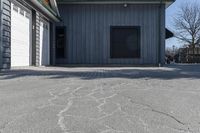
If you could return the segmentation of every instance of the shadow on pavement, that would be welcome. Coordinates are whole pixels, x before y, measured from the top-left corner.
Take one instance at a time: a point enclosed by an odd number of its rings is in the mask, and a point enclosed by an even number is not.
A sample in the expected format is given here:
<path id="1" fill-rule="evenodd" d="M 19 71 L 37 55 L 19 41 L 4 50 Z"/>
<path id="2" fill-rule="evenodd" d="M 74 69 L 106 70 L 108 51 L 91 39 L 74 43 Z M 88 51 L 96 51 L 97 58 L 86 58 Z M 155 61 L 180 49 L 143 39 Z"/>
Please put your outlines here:
<path id="1" fill-rule="evenodd" d="M 68 78 L 79 78 L 85 80 L 99 79 L 106 78 L 116 78 L 137 79 L 141 78 L 154 79 L 159 79 L 168 80 L 172 79 L 185 78 L 200 79 L 200 64 L 196 65 L 195 64 L 193 65 L 171 65 L 160 68 L 155 67 L 155 68 L 142 67 L 116 68 L 108 68 L 110 69 L 104 68 L 91 68 L 93 69 L 88 68 L 84 70 L 84 69 L 78 70 L 80 69 L 66 68 L 62 67 L 58 68 L 55 69 L 50 67 L 50 70 L 49 68 L 45 69 L 46 68 L 40 69 L 34 69 L 30 68 L 26 69 L 18 69 L 6 71 L 0 73 L 0 80 L 12 79 L 31 76 L 32 77 L 36 76 L 41 77 L 43 76 L 51 79 Z"/>

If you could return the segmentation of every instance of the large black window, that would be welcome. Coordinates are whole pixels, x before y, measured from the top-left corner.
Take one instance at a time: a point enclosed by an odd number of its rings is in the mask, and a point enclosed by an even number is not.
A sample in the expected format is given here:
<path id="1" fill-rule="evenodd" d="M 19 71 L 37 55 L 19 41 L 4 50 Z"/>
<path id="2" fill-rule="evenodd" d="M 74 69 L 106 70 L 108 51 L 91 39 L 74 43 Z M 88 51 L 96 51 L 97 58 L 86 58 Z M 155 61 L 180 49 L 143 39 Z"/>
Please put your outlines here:
<path id="1" fill-rule="evenodd" d="M 130 26 L 112 26 L 111 28 L 111 32 L 110 37 L 111 35 L 110 54 L 111 58 L 140 58 L 140 27 Z"/>
<path id="2" fill-rule="evenodd" d="M 57 59 L 62 58 L 66 58 L 66 27 L 56 27 L 56 58 L 59 58 Z"/>

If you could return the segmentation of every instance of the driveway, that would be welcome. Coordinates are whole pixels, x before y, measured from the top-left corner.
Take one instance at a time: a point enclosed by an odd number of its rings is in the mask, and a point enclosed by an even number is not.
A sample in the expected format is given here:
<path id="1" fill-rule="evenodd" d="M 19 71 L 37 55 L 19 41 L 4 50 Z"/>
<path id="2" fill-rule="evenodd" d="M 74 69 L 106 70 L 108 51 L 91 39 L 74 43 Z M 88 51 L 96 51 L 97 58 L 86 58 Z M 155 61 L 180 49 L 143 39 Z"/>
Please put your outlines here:
<path id="1" fill-rule="evenodd" d="M 130 67 L 126 68 L 65 68 L 60 67 L 38 68 L 34 68 L 14 69 L 8 72 L 2 72 L 0 76 L 0 133 L 200 133 L 200 65 L 174 65 L 161 68 L 138 67 L 134 68 Z"/>

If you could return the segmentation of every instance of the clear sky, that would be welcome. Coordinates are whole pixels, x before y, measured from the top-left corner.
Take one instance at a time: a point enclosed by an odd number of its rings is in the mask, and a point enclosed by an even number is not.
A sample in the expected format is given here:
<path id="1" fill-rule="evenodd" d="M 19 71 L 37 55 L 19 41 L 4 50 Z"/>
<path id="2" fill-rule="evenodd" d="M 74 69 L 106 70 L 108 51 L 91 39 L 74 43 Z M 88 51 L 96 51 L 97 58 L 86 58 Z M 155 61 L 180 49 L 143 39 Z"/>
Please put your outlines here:
<path id="1" fill-rule="evenodd" d="M 196 2 L 200 4 L 200 0 L 176 0 L 176 2 L 171 5 L 171 6 L 167 8 L 166 13 L 166 26 L 169 30 L 173 31 L 174 30 L 173 21 L 173 17 L 179 12 L 180 8 L 181 5 L 187 3 L 191 3 Z M 182 42 L 178 41 L 176 38 L 173 38 L 166 40 L 166 47 L 172 47 L 174 44 L 176 47 L 180 47 L 182 44 L 183 46 Z"/>

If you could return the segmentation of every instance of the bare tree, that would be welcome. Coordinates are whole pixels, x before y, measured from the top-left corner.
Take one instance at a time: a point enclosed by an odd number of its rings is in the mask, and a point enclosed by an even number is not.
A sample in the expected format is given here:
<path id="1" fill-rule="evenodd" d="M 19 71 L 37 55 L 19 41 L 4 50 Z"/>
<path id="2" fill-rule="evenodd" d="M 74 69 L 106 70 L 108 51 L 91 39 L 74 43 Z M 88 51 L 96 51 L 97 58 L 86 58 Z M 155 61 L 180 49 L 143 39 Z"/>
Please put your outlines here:
<path id="1" fill-rule="evenodd" d="M 176 38 L 180 39 L 182 41 L 187 44 L 191 47 L 194 48 L 198 45 L 200 44 L 200 6 L 197 2 L 195 3 L 184 3 L 181 7 L 179 12 L 174 19 L 174 25 L 176 29 L 176 33 L 175 34 Z"/>

